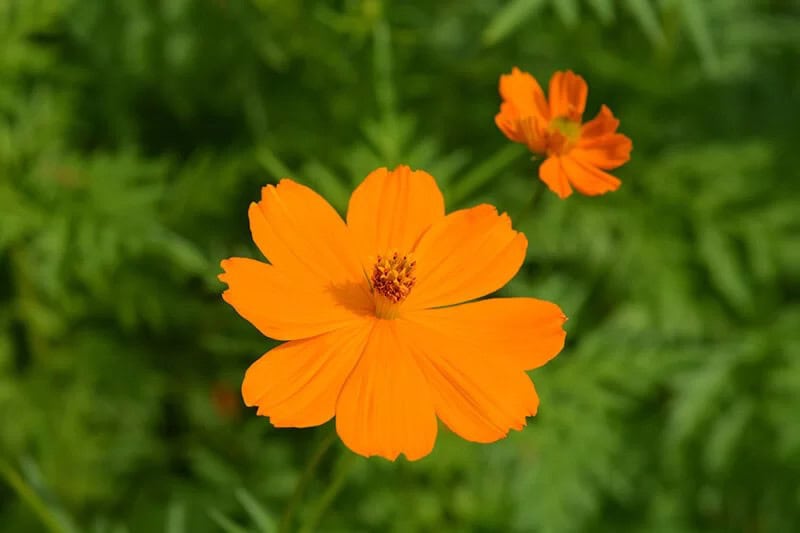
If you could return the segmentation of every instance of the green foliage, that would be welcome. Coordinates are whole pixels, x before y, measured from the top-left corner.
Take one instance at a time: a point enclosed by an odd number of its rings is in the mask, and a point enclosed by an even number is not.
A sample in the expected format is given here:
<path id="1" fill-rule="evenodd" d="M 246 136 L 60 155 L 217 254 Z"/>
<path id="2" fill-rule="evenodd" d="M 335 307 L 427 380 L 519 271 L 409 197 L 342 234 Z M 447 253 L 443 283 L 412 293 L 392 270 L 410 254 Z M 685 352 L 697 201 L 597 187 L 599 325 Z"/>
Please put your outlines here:
<path id="1" fill-rule="evenodd" d="M 218 260 L 234 255 L 258 257 L 247 232 L 246 209 L 264 183 L 289 175 L 318 189 L 341 211 L 355 185 L 374 167 L 404 163 L 431 171 L 444 190 L 450 210 L 487 201 L 510 213 L 530 241 L 526 266 L 502 293 L 558 301 L 570 318 L 565 352 L 533 375 L 541 398 L 540 413 L 524 431 L 492 446 L 470 444 L 443 431 L 433 455 L 417 463 L 364 460 L 340 449 L 325 454 L 296 509 L 294 525 L 309 531 L 516 531 L 559 532 L 792 531 L 800 521 L 800 302 L 800 191 L 796 120 L 800 15 L 790 3 L 765 0 L 529 0 L 465 2 L 296 1 L 258 0 L 107 1 L 7 0 L 0 3 L 0 419 L 0 522 L 4 531 L 274 532 L 317 442 L 327 430 L 276 430 L 240 406 L 238 388 L 248 363 L 273 346 L 221 302 Z M 554 69 L 571 68 L 589 80 L 589 115 L 606 102 L 634 143 L 633 161 L 617 171 L 624 187 L 604 197 L 559 199 L 547 193 L 528 203 L 541 184 L 525 149 L 507 142 L 491 121 L 498 108 L 497 78 L 516 64 L 545 81 Z"/>

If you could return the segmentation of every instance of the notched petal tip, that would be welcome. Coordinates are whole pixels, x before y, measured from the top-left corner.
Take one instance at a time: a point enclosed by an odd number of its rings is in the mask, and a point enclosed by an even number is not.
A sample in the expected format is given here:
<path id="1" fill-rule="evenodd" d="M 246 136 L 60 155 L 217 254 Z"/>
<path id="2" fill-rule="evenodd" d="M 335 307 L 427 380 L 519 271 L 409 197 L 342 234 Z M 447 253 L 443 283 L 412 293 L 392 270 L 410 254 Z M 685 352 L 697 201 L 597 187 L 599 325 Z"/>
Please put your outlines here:
<path id="1" fill-rule="evenodd" d="M 234 262 L 235 258 L 227 258 L 220 261 L 220 268 L 224 271 L 217 274 L 217 279 L 221 282 L 230 285 L 230 271 L 234 266 Z"/>
<path id="2" fill-rule="evenodd" d="M 601 104 L 599 114 L 604 115 L 610 117 L 608 118 L 616 119 L 616 118 L 610 108 L 605 104 Z"/>
<path id="3" fill-rule="evenodd" d="M 476 205 L 472 208 L 469 208 L 461 210 L 466 218 L 471 221 L 480 219 L 485 216 L 498 216 L 498 211 L 496 207 L 490 204 L 485 203 Z"/>
<path id="4" fill-rule="evenodd" d="M 232 306 L 233 306 L 232 299 L 230 293 L 230 289 L 226 289 L 221 293 L 221 297 L 223 300 L 225 302 Z"/>
<path id="5" fill-rule="evenodd" d="M 259 203 L 264 201 L 268 196 L 270 194 L 274 194 L 279 193 L 283 190 L 294 188 L 303 188 L 305 187 L 293 179 L 286 177 L 281 177 L 276 184 L 265 184 L 261 189 L 261 198 Z"/>
<path id="6" fill-rule="evenodd" d="M 393 170 L 389 171 L 389 172 L 393 174 L 396 173 L 410 173 L 414 172 L 409 165 L 405 164 L 398 164 Z M 382 167 L 385 168 L 387 167 Z"/>
<path id="7" fill-rule="evenodd" d="M 258 202 L 251 202 L 248 207 L 248 218 L 251 225 L 251 230 L 254 223 L 254 218 L 258 217 L 263 218 L 263 213 L 261 210 L 261 202 L 263 202 L 265 198 L 265 195 L 270 194 L 263 189 L 262 190 L 262 200 Z"/>
<path id="8" fill-rule="evenodd" d="M 496 219 L 496 224 L 504 229 L 511 231 L 515 237 L 524 236 L 522 233 L 514 229 L 512 220 L 508 212 L 499 212 L 497 208 L 490 204 L 480 204 L 472 208 L 463 210 L 467 212 L 467 220 L 474 223 L 487 219 L 492 218 Z"/>
<path id="9" fill-rule="evenodd" d="M 572 81 L 580 81 L 585 83 L 585 82 L 584 78 L 580 75 L 575 73 L 572 69 L 567 69 L 560 72 L 569 80 Z"/>
<path id="10" fill-rule="evenodd" d="M 249 209 L 252 209 L 254 205 L 258 209 L 258 203 L 263 202 L 267 199 L 270 194 L 276 190 L 276 186 L 273 184 L 267 184 L 261 188 L 261 197 L 259 202 L 251 202 Z"/>
<path id="11" fill-rule="evenodd" d="M 532 74 L 528 72 L 523 70 L 516 66 L 513 66 L 509 73 L 500 74 L 501 76 L 508 80 L 516 78 L 518 79 L 521 78 L 533 78 Z"/>
<path id="12" fill-rule="evenodd" d="M 281 178 L 280 178 L 275 188 L 288 187 L 296 186 L 300 186 L 300 184 L 291 178 L 285 177 Z"/>
<path id="13" fill-rule="evenodd" d="M 362 457 L 369 459 L 374 457 L 384 459 L 391 462 L 395 462 L 402 456 L 406 461 L 413 462 L 420 460 L 428 456 L 433 451 L 432 448 L 430 450 L 417 452 L 403 451 L 396 452 L 366 451 L 359 451 L 348 446 L 352 452 Z"/>

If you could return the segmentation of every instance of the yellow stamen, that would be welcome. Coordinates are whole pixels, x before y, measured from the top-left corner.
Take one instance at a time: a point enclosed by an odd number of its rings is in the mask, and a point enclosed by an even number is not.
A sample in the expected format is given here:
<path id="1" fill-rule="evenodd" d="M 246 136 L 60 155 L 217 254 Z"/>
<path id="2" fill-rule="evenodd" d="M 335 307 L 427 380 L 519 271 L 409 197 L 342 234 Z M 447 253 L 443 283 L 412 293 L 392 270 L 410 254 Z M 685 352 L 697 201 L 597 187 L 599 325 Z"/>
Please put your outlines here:
<path id="1" fill-rule="evenodd" d="M 410 254 L 402 255 L 397 252 L 393 252 L 383 256 L 379 255 L 374 265 L 371 281 L 375 303 L 375 312 L 378 317 L 388 319 L 396 318 L 400 305 L 407 297 L 416 282 L 414 272 L 416 263 Z"/>
<path id="2" fill-rule="evenodd" d="M 564 117 L 556 117 L 550 123 L 550 132 L 557 131 L 571 141 L 579 139 L 581 126 L 579 123 Z"/>
<path id="3" fill-rule="evenodd" d="M 554 153 L 559 155 L 568 152 L 580 138 L 581 130 L 581 124 L 565 117 L 556 117 L 550 121 L 548 128 L 548 153 Z"/>

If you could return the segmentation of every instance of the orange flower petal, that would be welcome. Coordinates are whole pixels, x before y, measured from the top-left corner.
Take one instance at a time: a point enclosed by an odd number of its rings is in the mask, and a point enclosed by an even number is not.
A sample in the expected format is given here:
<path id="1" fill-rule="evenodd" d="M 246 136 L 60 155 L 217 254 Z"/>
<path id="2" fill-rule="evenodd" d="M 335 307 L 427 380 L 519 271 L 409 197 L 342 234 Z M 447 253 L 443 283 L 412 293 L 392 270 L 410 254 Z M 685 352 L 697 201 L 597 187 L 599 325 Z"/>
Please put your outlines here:
<path id="1" fill-rule="evenodd" d="M 619 124 L 619 120 L 615 117 L 611 111 L 606 105 L 602 105 L 600 110 L 594 118 L 582 125 L 581 130 L 581 139 L 584 140 L 607 135 L 615 132 Z"/>
<path id="2" fill-rule="evenodd" d="M 573 148 L 568 155 L 573 158 L 602 169 L 609 170 L 616 168 L 629 161 L 632 147 L 632 142 L 627 136 L 620 134 L 612 134 L 604 136 L 590 139 L 579 143 L 577 147 Z"/>
<path id="3" fill-rule="evenodd" d="M 377 455 L 393 461 L 402 453 L 410 460 L 416 460 L 430 453 L 433 448 L 437 431 L 437 423 L 434 408 L 430 397 L 428 383 L 398 332 L 395 320 L 376 320 L 369 339 L 360 360 L 342 388 L 336 408 L 336 429 L 343 442 L 353 451 L 367 457 Z"/>
<path id="4" fill-rule="evenodd" d="M 602 106 L 601 110 L 595 118 L 583 125 L 581 139 L 568 155 L 599 168 L 608 170 L 619 167 L 630 159 L 630 152 L 632 148 L 632 141 L 626 136 L 615 132 L 618 126 L 619 122 L 606 106 Z"/>
<path id="5" fill-rule="evenodd" d="M 584 79 L 580 76 L 568 70 L 555 72 L 550 80 L 548 93 L 551 118 L 564 117 L 576 122 L 580 122 L 582 115 L 584 111 L 588 92 L 588 87 Z"/>
<path id="6" fill-rule="evenodd" d="M 545 151 L 547 147 L 547 138 L 544 123 L 530 116 L 526 117 L 518 117 L 514 114 L 508 112 L 508 104 L 504 103 L 501 106 L 501 112 L 495 116 L 495 122 L 498 127 L 510 140 L 525 144 L 532 152 L 541 153 Z"/>
<path id="7" fill-rule="evenodd" d="M 473 208 L 453 212 L 437 223 L 422 237 L 415 251 L 417 283 L 404 304 L 404 308 L 409 310 L 450 305 L 481 297 L 501 288 L 515 275 L 521 266 L 525 256 L 527 241 L 524 235 L 511 229 L 511 219 L 505 214 L 499 215 L 494 207 L 489 205 L 480 205 Z"/>
<path id="8" fill-rule="evenodd" d="M 530 298 L 501 298 L 478 301 L 446 308 L 415 311 L 404 315 L 409 320 L 424 324 L 439 331 L 445 331 L 463 340 L 477 351 L 488 354 L 495 353 L 514 368 L 529 370 L 542 366 L 560 352 L 563 347 L 566 334 L 562 327 L 566 319 L 559 306 L 546 301 Z"/>
<path id="9" fill-rule="evenodd" d="M 513 67 L 510 74 L 501 75 L 499 83 L 499 91 L 502 99 L 511 106 L 506 108 L 509 113 L 513 112 L 517 117 L 533 117 L 546 123 L 550 118 L 549 111 L 544 94 L 539 84 L 531 74 L 521 71 L 517 67 Z"/>
<path id="10" fill-rule="evenodd" d="M 422 322 L 399 319 L 397 329 L 409 346 L 430 386 L 430 393 L 438 416 L 451 430 L 467 440 L 478 442 L 492 442 L 505 437 L 510 429 L 520 430 L 526 423 L 526 417 L 536 414 L 538 406 L 538 398 L 530 378 L 520 369 L 516 368 L 493 350 L 487 353 L 479 346 L 472 346 L 467 339 L 460 338 L 457 333 L 439 329 Z"/>
<path id="11" fill-rule="evenodd" d="M 360 283 L 367 289 L 361 264 L 355 247 L 344 223 L 334 209 L 319 195 L 309 188 L 284 178 L 277 186 L 269 185 L 263 188 L 261 201 L 250 205 L 249 214 L 251 230 L 255 243 L 269 261 L 302 284 L 345 286 Z"/>
<path id="12" fill-rule="evenodd" d="M 555 193 L 562 199 L 569 197 L 572 193 L 572 189 L 569 182 L 567 175 L 564 171 L 561 164 L 560 157 L 556 156 L 550 156 L 542 163 L 539 169 L 539 175 L 542 181 Z"/>
<path id="13" fill-rule="evenodd" d="M 363 319 L 364 315 L 372 313 L 373 304 L 369 294 L 359 285 L 335 287 L 299 285 L 283 270 L 271 265 L 247 258 L 233 258 L 222 261 L 221 265 L 225 272 L 218 278 L 230 286 L 222 296 L 240 315 L 249 321 L 265 335 L 274 339 L 287 340 L 309 337 L 345 326 Z"/>
<path id="14" fill-rule="evenodd" d="M 432 176 L 425 171 L 411 171 L 409 167 L 401 165 L 391 172 L 383 167 L 370 173 L 352 194 L 347 213 L 347 222 L 349 230 L 360 247 L 361 259 L 366 262 L 368 258 L 394 249 L 402 253 L 412 252 L 422 233 L 432 224 L 444 216 L 444 200 L 441 192 Z"/>
<path id="15" fill-rule="evenodd" d="M 287 342 L 269 351 L 250 366 L 245 375 L 242 387 L 242 395 L 247 406 L 258 406 L 257 414 L 270 417 L 271 424 L 277 427 L 309 427 L 323 424 L 334 416 L 338 397 L 344 383 L 360 357 L 371 329 L 370 321 L 362 321 L 356 326 L 330 332 L 313 338 Z"/>
<path id="16" fill-rule="evenodd" d="M 501 105 L 500 111 L 495 117 L 495 122 L 498 128 L 512 141 L 520 143 L 527 143 L 527 135 L 520 123 L 522 119 L 510 103 L 504 102 Z"/>
<path id="17" fill-rule="evenodd" d="M 560 158 L 562 168 L 572 185 L 580 192 L 586 195 L 597 195 L 618 189 L 622 182 L 615 177 L 576 157 L 571 154 Z"/>

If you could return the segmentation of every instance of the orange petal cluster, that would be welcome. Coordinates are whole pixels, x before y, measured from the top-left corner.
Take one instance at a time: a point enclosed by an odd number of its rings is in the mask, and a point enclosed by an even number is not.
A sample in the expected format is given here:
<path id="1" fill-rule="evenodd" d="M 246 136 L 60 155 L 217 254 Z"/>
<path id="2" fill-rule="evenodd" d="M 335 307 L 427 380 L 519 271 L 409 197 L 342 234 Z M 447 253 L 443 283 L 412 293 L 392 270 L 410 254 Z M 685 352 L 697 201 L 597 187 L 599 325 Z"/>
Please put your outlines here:
<path id="1" fill-rule="evenodd" d="M 263 355 L 247 370 L 242 387 L 243 400 L 277 427 L 306 427 L 320 425 L 335 417 L 337 432 L 344 443 L 357 454 L 395 459 L 402 453 L 411 461 L 425 456 L 433 450 L 439 421 L 470 442 L 491 442 L 504 437 L 510 429 L 520 430 L 537 411 L 539 400 L 526 370 L 538 368 L 559 353 L 563 346 L 565 316 L 556 304 L 531 298 L 495 298 L 469 302 L 501 288 L 518 272 L 526 253 L 526 237 L 512 229 L 509 217 L 487 204 L 446 214 L 442 194 L 431 175 L 401 166 L 392 171 L 380 168 L 369 175 L 351 195 L 345 223 L 325 200 L 309 188 L 287 179 L 263 188 L 261 200 L 249 207 L 252 238 L 269 263 L 238 257 L 223 260 L 220 278 L 228 287 L 222 298 L 266 336 L 287 341 Z"/>
<path id="2" fill-rule="evenodd" d="M 510 140 L 527 145 L 532 152 L 547 157 L 539 169 L 539 176 L 553 192 L 563 199 L 571 195 L 573 188 L 586 195 L 597 195 L 618 189 L 621 181 L 605 171 L 617 168 L 629 160 L 632 143 L 628 137 L 616 131 L 620 122 L 604 104 L 596 117 L 586 123 L 582 123 L 588 90 L 587 84 L 582 77 L 568 70 L 555 72 L 550 80 L 547 99 L 539 84 L 533 76 L 514 67 L 510 74 L 501 75 L 499 86 L 502 101 L 500 111 L 495 117 L 495 123 Z"/>

